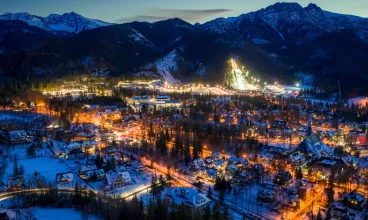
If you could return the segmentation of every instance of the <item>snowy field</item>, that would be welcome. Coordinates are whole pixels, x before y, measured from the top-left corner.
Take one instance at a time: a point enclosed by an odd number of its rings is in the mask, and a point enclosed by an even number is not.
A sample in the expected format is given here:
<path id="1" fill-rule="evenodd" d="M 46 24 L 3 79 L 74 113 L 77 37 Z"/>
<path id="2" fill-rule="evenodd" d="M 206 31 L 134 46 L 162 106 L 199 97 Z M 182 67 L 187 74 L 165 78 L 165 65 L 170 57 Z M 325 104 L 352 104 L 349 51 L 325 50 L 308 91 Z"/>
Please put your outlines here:
<path id="1" fill-rule="evenodd" d="M 82 212 L 74 209 L 64 208 L 45 208 L 35 207 L 34 209 L 33 207 L 33 211 L 37 220 L 66 220 L 64 219 L 73 220 L 78 220 L 83 219 Z M 7 212 L 8 216 L 12 219 L 17 219 L 17 215 L 15 211 L 16 210 L 8 209 L 0 209 L 0 212 Z M 92 216 L 88 216 L 88 220 L 94 220 L 98 218 L 96 218 Z M 19 210 L 22 212 L 25 210 Z"/>
<path id="2" fill-rule="evenodd" d="M 5 150 L 9 157 L 7 160 L 7 165 L 6 169 L 5 174 L 2 180 L 6 183 L 8 177 L 12 175 L 13 171 L 14 161 L 9 158 L 14 158 L 15 155 L 17 155 L 18 161 L 18 165 L 24 167 L 25 175 L 26 180 L 33 176 L 36 170 L 38 172 L 43 176 L 52 183 L 56 185 L 55 179 L 57 173 L 72 172 L 71 168 L 65 164 L 62 160 L 54 157 L 53 156 L 51 151 L 45 147 L 42 152 L 38 154 L 43 156 L 32 158 L 28 157 L 27 152 L 28 144 L 24 145 L 11 146 L 9 150 Z M 62 185 L 58 185 L 59 188 L 73 188 L 76 182 L 70 182 L 72 183 Z M 78 181 L 82 180 L 74 174 L 74 179 Z"/>

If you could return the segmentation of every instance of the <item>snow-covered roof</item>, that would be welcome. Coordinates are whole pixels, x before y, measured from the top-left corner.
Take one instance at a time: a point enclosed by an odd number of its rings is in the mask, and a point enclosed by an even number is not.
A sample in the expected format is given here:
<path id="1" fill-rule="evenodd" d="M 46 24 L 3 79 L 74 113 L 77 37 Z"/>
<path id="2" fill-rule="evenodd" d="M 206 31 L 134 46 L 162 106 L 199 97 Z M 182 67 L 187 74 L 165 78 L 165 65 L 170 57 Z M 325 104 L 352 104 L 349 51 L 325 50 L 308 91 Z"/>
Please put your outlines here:
<path id="1" fill-rule="evenodd" d="M 171 200 L 171 202 L 175 203 L 179 205 L 184 204 L 184 205 L 196 208 L 210 202 L 211 200 L 205 196 L 206 195 L 201 194 L 194 189 L 192 188 L 178 187 L 176 188 L 169 188 L 166 194 L 165 193 L 165 197 Z"/>
<path id="2" fill-rule="evenodd" d="M 344 195 L 344 199 L 348 199 L 357 200 L 359 202 L 363 202 L 365 198 L 362 194 L 358 193 L 355 190 L 350 193 L 348 193 Z"/>
<path id="3" fill-rule="evenodd" d="M 220 157 L 220 153 L 218 152 L 214 152 L 213 151 L 212 156 L 215 160 L 220 159 L 222 159 Z"/>
<path id="4" fill-rule="evenodd" d="M 23 130 L 19 130 L 17 131 L 11 131 L 9 132 L 11 139 L 16 138 L 25 138 L 26 136 L 26 132 Z"/>
<path id="5" fill-rule="evenodd" d="M 97 166 L 95 165 L 89 165 L 81 164 L 79 168 L 79 172 L 85 172 L 93 170 L 97 170 Z"/>
<path id="6" fill-rule="evenodd" d="M 117 172 L 111 171 L 106 174 L 106 178 L 108 185 L 110 185 L 115 182 L 115 181 L 117 178 L 121 179 L 125 182 L 131 182 L 131 178 L 129 172 L 126 171 L 122 172 Z"/>
<path id="7" fill-rule="evenodd" d="M 91 111 L 97 108 L 98 108 L 99 105 L 84 105 L 86 106 L 82 106 L 88 111 Z"/>
<path id="8" fill-rule="evenodd" d="M 93 175 L 100 176 L 104 176 L 104 170 L 102 169 L 98 169 L 96 170 L 91 170 L 87 171 L 87 175 L 88 177 L 92 177 Z"/>
<path id="9" fill-rule="evenodd" d="M 326 145 L 316 136 L 313 134 L 304 139 L 302 143 L 298 146 L 297 150 L 309 154 L 311 154 L 317 158 L 321 158 L 323 156 L 329 156 L 332 152 L 332 150 Z"/>
<path id="10" fill-rule="evenodd" d="M 223 159 L 215 161 L 215 165 L 217 166 L 221 166 L 226 162 L 224 161 L 226 160 Z"/>
<path id="11" fill-rule="evenodd" d="M 66 148 L 71 149 L 77 148 L 81 147 L 83 142 L 77 141 L 76 142 L 72 142 L 67 145 Z"/>
<path id="12" fill-rule="evenodd" d="M 56 181 L 59 182 L 63 181 L 72 182 L 74 180 L 74 176 L 73 173 L 69 172 L 67 173 L 60 173 L 56 174 Z"/>
<path id="13" fill-rule="evenodd" d="M 206 169 L 206 172 L 207 176 L 212 178 L 215 179 L 217 175 L 217 170 L 215 169 Z"/>
<path id="14" fill-rule="evenodd" d="M 298 151 L 295 152 L 290 155 L 291 162 L 294 163 L 299 161 L 303 161 L 306 159 L 301 155 L 302 154 Z"/>

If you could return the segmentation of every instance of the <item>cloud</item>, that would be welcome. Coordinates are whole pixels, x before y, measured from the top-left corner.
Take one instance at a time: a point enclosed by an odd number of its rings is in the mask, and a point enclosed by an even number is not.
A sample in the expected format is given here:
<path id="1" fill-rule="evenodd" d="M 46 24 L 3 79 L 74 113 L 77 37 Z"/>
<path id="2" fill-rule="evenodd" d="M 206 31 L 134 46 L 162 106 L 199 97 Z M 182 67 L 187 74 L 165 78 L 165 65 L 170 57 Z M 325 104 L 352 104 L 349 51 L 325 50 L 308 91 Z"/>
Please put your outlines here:
<path id="1" fill-rule="evenodd" d="M 202 21 L 214 16 L 224 13 L 234 11 L 230 9 L 175 9 L 153 8 L 148 8 L 144 13 L 129 17 L 124 17 L 116 20 L 117 22 L 122 23 L 134 21 L 142 21 L 153 22 L 161 20 L 164 20 L 172 18 L 179 18 L 188 22 L 192 23 Z"/>

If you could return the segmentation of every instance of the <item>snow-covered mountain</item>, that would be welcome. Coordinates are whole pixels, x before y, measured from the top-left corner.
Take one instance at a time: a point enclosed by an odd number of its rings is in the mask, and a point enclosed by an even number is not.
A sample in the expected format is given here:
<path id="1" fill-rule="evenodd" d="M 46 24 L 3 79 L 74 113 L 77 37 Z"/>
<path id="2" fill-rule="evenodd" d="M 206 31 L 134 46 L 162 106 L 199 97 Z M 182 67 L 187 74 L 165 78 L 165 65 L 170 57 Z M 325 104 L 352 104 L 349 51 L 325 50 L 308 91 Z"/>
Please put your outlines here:
<path id="1" fill-rule="evenodd" d="M 51 14 L 46 17 L 36 16 L 38 15 L 32 15 L 28 13 L 6 13 L 0 16 L 0 20 L 17 20 L 25 22 L 32 26 L 38 27 L 46 31 L 54 34 L 65 33 L 75 34 L 85 30 L 111 25 L 111 23 L 104 22 L 99 20 L 87 18 L 78 14 L 74 12 L 66 13 L 61 15 L 55 14 Z"/>
<path id="2" fill-rule="evenodd" d="M 203 24 L 194 25 L 177 18 L 150 23 L 146 22 L 133 22 L 114 25 L 86 18 L 74 13 L 59 15 L 51 15 L 44 18 L 23 13 L 15 14 L 7 14 L 0 16 L 0 64 L 0 70 L 4 75 L 11 76 L 16 72 L 20 74 L 33 73 L 38 69 L 48 69 L 51 75 L 59 76 L 61 67 L 65 73 L 83 71 L 107 69 L 113 74 L 134 74 L 138 76 L 159 76 L 170 82 L 194 80 L 198 77 L 211 81 L 221 83 L 228 66 L 227 62 L 230 57 L 236 57 L 255 75 L 291 80 L 295 72 L 300 71 L 310 73 L 323 83 L 335 82 L 336 76 L 340 76 L 340 81 L 366 90 L 368 62 L 368 19 L 350 15 L 343 15 L 325 11 L 314 4 L 303 7 L 296 3 L 277 3 L 266 8 L 231 18 L 218 18 Z M 18 57 L 23 53 L 10 53 L 15 50 L 22 50 L 30 58 Z M 19 65 L 19 60 L 29 63 Z M 111 25 L 102 29 L 96 27 Z M 79 69 L 82 62 L 85 69 Z M 22 69 L 25 65 L 28 69 Z"/>
<path id="3" fill-rule="evenodd" d="M 306 7 L 303 7 L 297 3 L 277 3 L 266 8 L 253 12 L 241 15 L 237 17 L 226 18 L 219 18 L 205 23 L 200 26 L 203 30 L 221 34 L 232 35 L 236 35 L 243 38 L 254 39 L 263 43 L 267 42 L 292 43 L 301 44 L 308 42 L 325 33 L 331 32 L 343 29 L 353 29 L 359 38 L 366 42 L 367 38 L 366 31 L 368 27 L 368 19 L 356 16 L 339 14 L 326 11 L 323 10 L 315 4 L 310 4 Z"/>

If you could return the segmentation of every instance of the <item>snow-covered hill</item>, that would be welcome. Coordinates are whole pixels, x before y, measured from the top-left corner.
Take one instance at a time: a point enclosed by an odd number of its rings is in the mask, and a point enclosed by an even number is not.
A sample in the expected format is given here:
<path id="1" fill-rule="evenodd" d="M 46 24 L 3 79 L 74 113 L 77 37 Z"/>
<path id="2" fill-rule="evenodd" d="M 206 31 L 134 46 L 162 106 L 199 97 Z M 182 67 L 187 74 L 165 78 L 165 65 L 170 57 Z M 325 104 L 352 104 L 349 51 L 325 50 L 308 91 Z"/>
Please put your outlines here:
<path id="1" fill-rule="evenodd" d="M 28 13 L 6 13 L 0 16 L 0 20 L 17 20 L 25 22 L 32 26 L 38 27 L 48 32 L 55 34 L 64 33 L 68 33 L 75 34 L 85 30 L 111 25 L 111 23 L 104 22 L 99 20 L 87 18 L 76 13 L 72 12 L 70 13 L 65 13 L 61 15 L 55 14 L 51 14 L 47 17 L 43 17 L 35 15 L 32 15 Z"/>
<path id="2" fill-rule="evenodd" d="M 165 80 L 167 82 L 170 84 L 180 83 L 180 81 L 175 78 L 172 74 L 172 73 L 177 71 L 179 67 L 179 63 L 182 59 L 176 50 L 176 48 L 169 53 L 163 57 L 156 61 L 154 65 L 156 66 L 157 70 L 159 73 Z"/>

